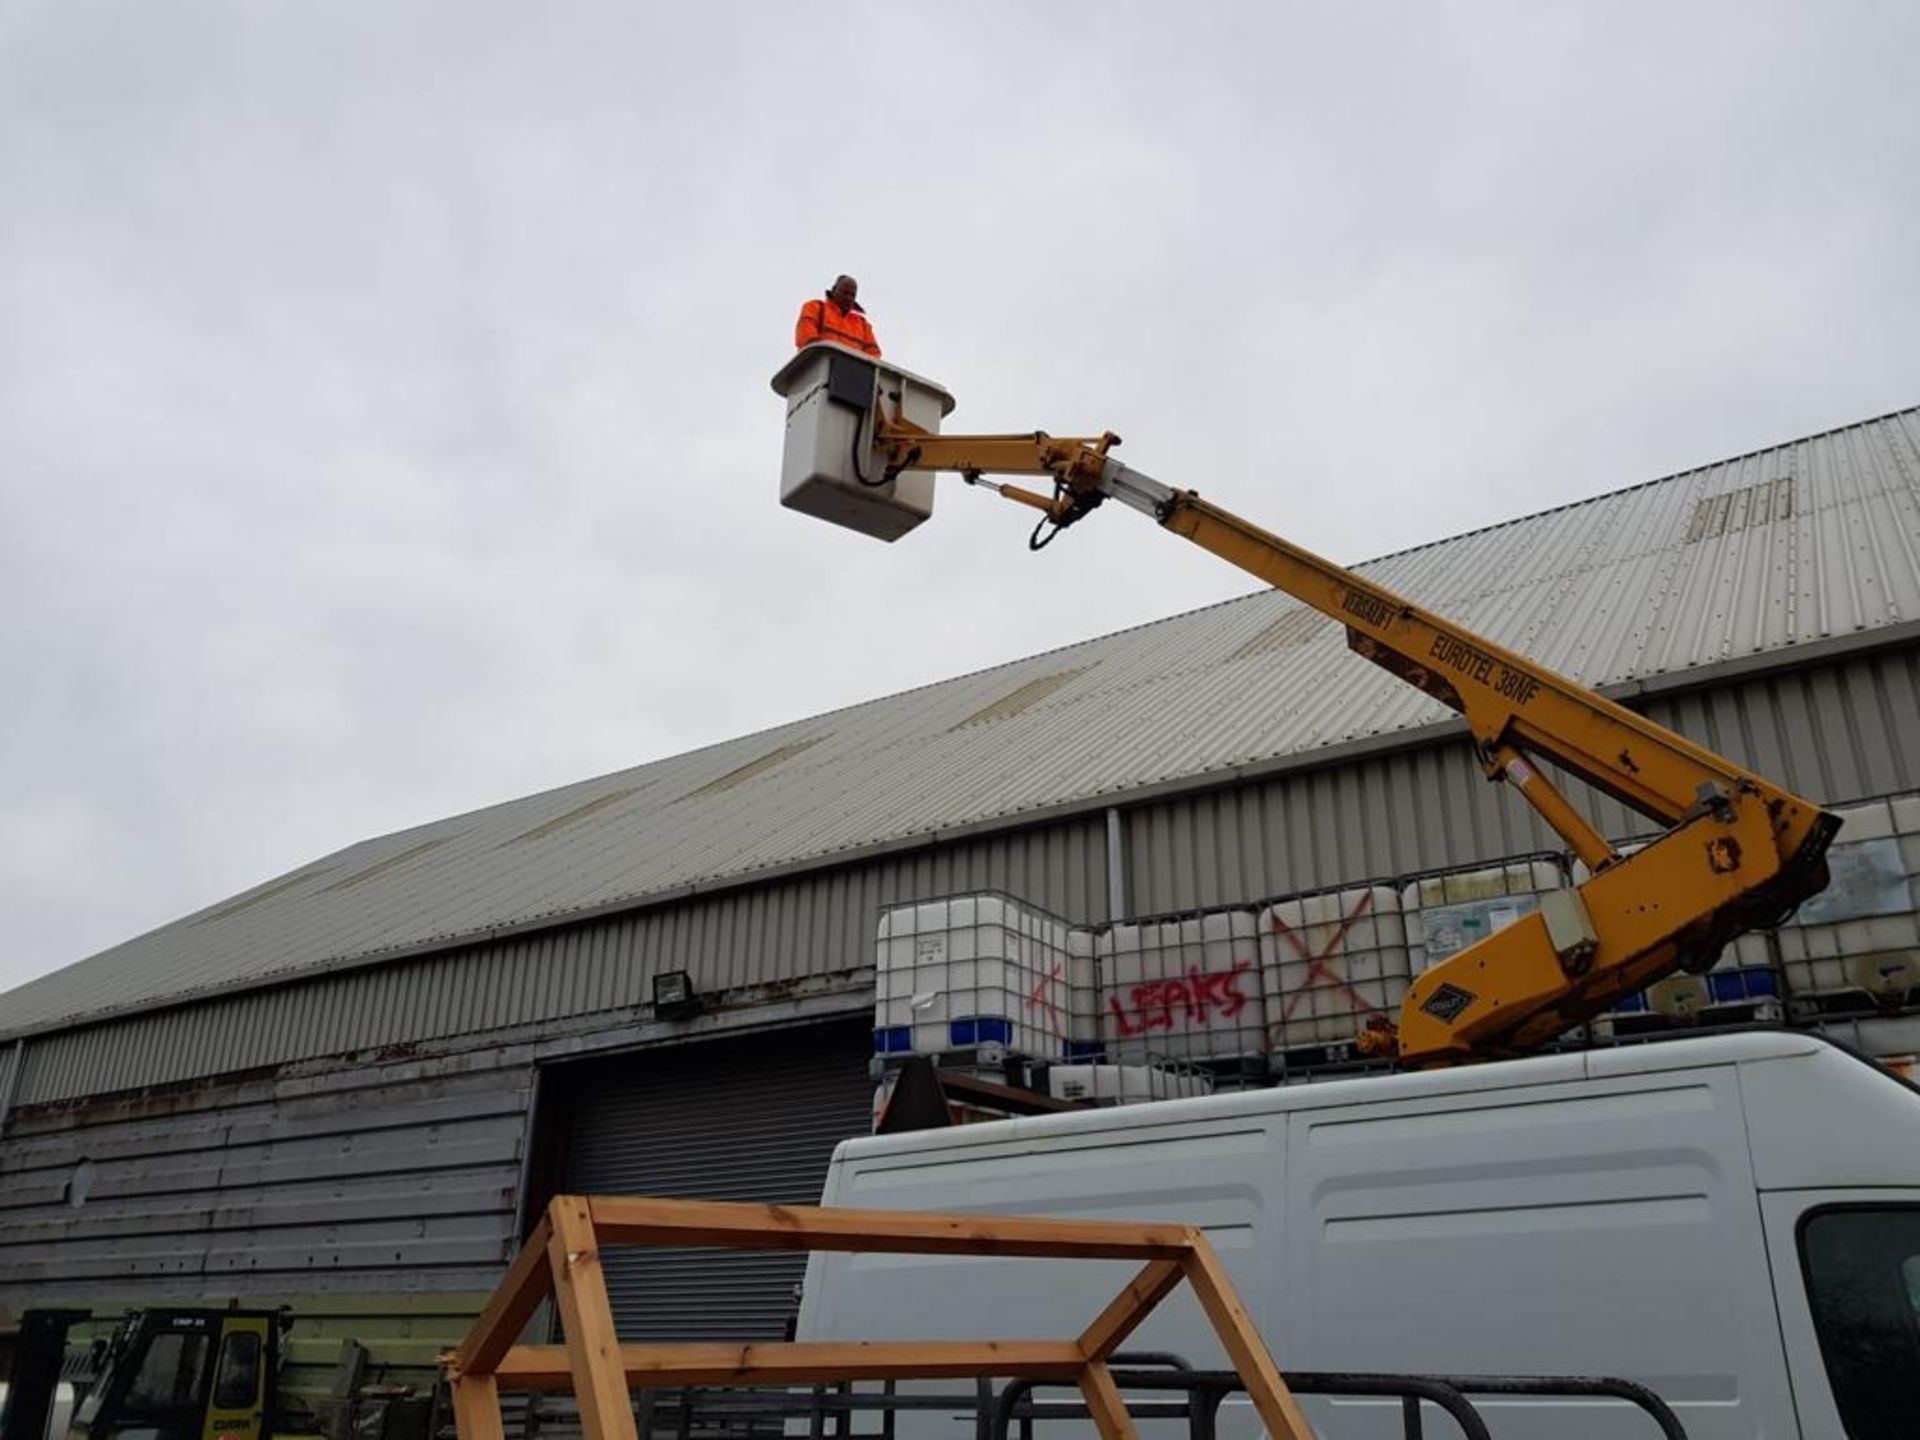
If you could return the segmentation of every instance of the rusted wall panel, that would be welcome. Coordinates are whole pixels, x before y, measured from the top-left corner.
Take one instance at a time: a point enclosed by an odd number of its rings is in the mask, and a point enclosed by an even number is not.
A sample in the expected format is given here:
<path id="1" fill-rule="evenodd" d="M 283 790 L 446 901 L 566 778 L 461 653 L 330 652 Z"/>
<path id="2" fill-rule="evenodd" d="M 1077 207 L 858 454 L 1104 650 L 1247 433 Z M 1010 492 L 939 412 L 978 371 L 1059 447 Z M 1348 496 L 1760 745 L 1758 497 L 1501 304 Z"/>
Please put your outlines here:
<path id="1" fill-rule="evenodd" d="M 486 1290 L 512 1251 L 532 1070 L 525 1050 L 497 1055 L 350 1067 L 332 1073 L 234 1077 L 145 1094 L 16 1108 L 0 1146 L 0 1300 L 13 1308 L 100 1296 L 222 1300 L 235 1294 Z"/>
<path id="2" fill-rule="evenodd" d="M 1103 821 L 1095 818 L 904 852 L 899 856 L 418 959 L 402 960 L 30 1038 L 19 1090 L 20 1103 L 40 1103 L 308 1059 L 489 1034 L 507 1028 L 648 1010 L 654 973 L 686 968 L 702 992 L 761 990 L 837 975 L 858 986 L 871 965 L 874 928 L 882 907 L 972 889 L 1002 888 L 1081 922 L 1105 920 L 1106 869 Z"/>

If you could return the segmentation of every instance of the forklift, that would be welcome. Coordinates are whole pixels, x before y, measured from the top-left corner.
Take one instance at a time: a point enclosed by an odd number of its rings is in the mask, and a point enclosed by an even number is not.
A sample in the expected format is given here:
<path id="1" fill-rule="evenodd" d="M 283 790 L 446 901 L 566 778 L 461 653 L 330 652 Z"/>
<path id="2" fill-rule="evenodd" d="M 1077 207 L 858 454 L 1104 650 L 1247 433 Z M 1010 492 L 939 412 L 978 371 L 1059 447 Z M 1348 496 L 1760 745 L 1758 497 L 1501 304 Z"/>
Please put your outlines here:
<path id="1" fill-rule="evenodd" d="M 123 1435 L 141 1440 L 265 1440 L 320 1433 L 303 1411 L 294 1425 L 278 1402 L 275 1382 L 281 1362 L 281 1337 L 291 1322 L 284 1312 L 234 1309 L 152 1308 L 127 1312 L 106 1340 L 98 1342 L 77 1372 L 65 1358 L 71 1326 L 91 1317 L 84 1310 L 37 1310 L 23 1314 L 8 1403 L 0 1418 L 0 1440 L 62 1440 L 51 1424 L 59 1417 L 58 1387 L 71 1382 L 77 1396 L 63 1440 L 107 1440 Z"/>

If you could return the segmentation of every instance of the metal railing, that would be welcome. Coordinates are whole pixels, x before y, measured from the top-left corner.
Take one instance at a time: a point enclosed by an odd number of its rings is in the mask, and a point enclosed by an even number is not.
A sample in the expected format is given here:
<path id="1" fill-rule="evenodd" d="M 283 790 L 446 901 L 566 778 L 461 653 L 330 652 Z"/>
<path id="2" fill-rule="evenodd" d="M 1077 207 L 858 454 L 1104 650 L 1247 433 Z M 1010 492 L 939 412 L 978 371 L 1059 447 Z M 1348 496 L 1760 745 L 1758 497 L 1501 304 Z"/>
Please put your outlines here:
<path id="1" fill-rule="evenodd" d="M 817 1385 L 809 1394 L 708 1388 L 646 1393 L 641 1400 L 639 1433 L 644 1440 L 704 1440 L 781 1434 L 787 1422 L 805 1422 L 809 1440 L 896 1440 L 896 1416 L 902 1413 L 932 1413 L 970 1424 L 975 1440 L 1035 1440 L 1036 1423 L 1090 1418 L 1083 1399 L 1038 1399 L 1035 1390 L 1062 1382 L 1019 1378 L 996 1390 L 984 1379 L 966 1390 L 899 1394 L 891 1381 L 880 1393 Z M 1576 1397 L 1616 1399 L 1645 1413 L 1664 1440 L 1686 1440 L 1686 1431 L 1672 1408 L 1648 1388 L 1622 1379 L 1578 1376 L 1517 1376 L 1289 1371 L 1283 1377 L 1294 1395 L 1398 1399 L 1405 1440 L 1425 1440 L 1427 1405 L 1449 1418 L 1464 1440 L 1491 1440 L 1491 1431 L 1474 1397 Z M 1245 1389 L 1233 1371 L 1195 1370 L 1181 1357 L 1163 1352 L 1126 1352 L 1113 1356 L 1114 1385 L 1129 1394 L 1127 1410 L 1133 1420 L 1185 1420 L 1190 1440 L 1217 1440 L 1219 1410 L 1228 1396 Z M 863 1413 L 879 1417 L 875 1428 L 856 1428 L 855 1418 Z"/>
<path id="2" fill-rule="evenodd" d="M 1664 1440 L 1686 1440 L 1686 1431 L 1672 1408 L 1649 1388 L 1619 1378 L 1575 1376 L 1517 1376 L 1284 1371 L 1282 1376 L 1295 1395 L 1400 1397 L 1405 1440 L 1424 1440 L 1422 1403 L 1430 1403 L 1450 1417 L 1468 1440 L 1491 1440 L 1489 1429 L 1470 1397 L 1516 1396 L 1612 1398 L 1646 1412 Z M 1129 1411 L 1137 1418 L 1187 1418 L 1190 1440 L 1216 1440 L 1218 1411 L 1225 1398 L 1241 1388 L 1233 1372 L 1191 1369 L 1175 1355 L 1116 1355 L 1112 1376 L 1122 1392 L 1184 1392 L 1181 1404 L 1129 1403 Z M 1033 1391 L 1045 1382 L 1018 1378 L 1008 1383 L 996 1399 L 992 1428 L 984 1440 L 1009 1440 L 1014 1421 L 1022 1422 L 1020 1440 L 1032 1440 L 1032 1420 L 1081 1418 L 1087 1411 L 1078 1402 L 1034 1400 Z M 1159 1368 L 1138 1368 L 1144 1362 Z"/>

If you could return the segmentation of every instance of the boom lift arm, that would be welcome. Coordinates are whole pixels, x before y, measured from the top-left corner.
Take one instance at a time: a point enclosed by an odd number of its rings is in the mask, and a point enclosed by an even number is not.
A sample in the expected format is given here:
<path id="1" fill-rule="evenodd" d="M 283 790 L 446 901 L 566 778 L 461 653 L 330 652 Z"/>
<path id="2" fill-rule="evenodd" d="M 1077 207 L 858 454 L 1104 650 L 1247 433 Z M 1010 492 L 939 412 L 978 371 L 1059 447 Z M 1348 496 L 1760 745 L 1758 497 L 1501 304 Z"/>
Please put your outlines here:
<path id="1" fill-rule="evenodd" d="M 876 450 L 886 457 L 885 479 L 906 471 L 952 471 L 1042 513 L 1030 544 L 1037 549 L 1112 498 L 1344 624 L 1350 648 L 1466 717 L 1479 763 L 1491 780 L 1512 784 L 1593 873 L 1578 889 L 1551 894 L 1541 908 L 1415 978 L 1394 1031 L 1371 1035 L 1375 1047 L 1415 1064 L 1446 1064 L 1532 1050 L 1674 970 L 1706 971 L 1736 935 L 1777 923 L 1828 883 L 1825 855 L 1840 820 L 1817 806 L 1599 695 L 1183 490 L 1167 487 L 1111 457 L 1118 436 L 1054 438 L 1044 433 L 968 436 L 932 434 L 880 409 L 875 417 Z M 1541 759 L 1557 766 L 1667 828 L 1659 838 L 1629 856 L 1619 854 L 1537 767 Z M 1050 475 L 1051 496 L 985 479 L 990 474 Z"/>

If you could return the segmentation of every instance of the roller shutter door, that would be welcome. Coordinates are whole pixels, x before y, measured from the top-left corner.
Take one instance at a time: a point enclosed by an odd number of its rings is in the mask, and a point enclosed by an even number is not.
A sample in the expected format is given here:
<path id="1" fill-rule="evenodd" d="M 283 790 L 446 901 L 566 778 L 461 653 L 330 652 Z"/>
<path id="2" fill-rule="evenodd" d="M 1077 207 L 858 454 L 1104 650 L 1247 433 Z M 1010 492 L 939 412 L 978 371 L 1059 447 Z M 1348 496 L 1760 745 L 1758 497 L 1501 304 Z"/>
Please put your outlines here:
<path id="1" fill-rule="evenodd" d="M 817 1203 L 835 1144 L 870 1130 L 873 1086 L 867 1075 L 871 1024 L 865 1019 L 668 1048 L 639 1058 L 596 1066 L 582 1077 L 570 1130 L 566 1172 L 569 1191 L 804 1204 Z M 603 1257 L 619 1334 L 628 1341 L 775 1339 L 784 1336 L 806 1260 L 805 1254 L 612 1248 Z"/>

